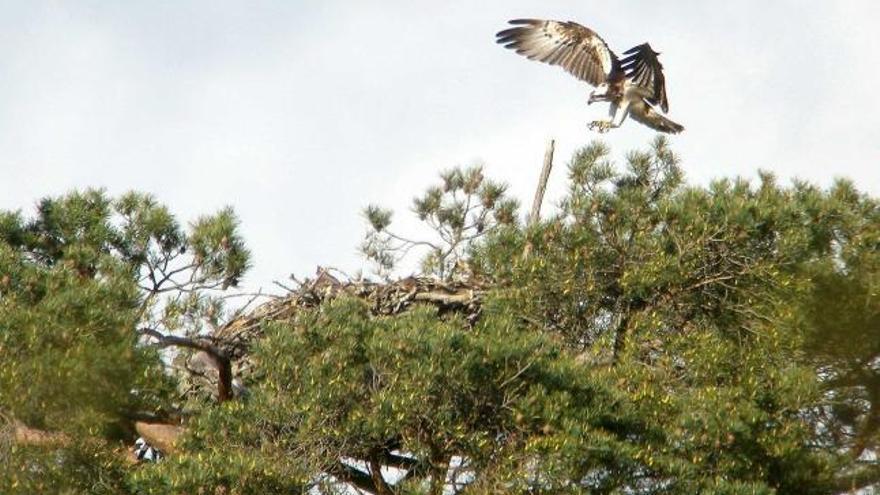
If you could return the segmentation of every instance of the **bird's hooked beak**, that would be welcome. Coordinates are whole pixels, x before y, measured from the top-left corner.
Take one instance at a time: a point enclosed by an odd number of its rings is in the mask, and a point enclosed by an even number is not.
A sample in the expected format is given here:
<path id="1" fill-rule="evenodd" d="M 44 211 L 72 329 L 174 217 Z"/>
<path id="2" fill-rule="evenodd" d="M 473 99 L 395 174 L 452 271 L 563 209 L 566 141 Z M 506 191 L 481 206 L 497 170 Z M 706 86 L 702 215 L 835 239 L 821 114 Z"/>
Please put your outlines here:
<path id="1" fill-rule="evenodd" d="M 588 102 L 588 106 L 598 100 L 597 99 L 595 95 L 595 91 L 591 91 L 589 97 Z"/>

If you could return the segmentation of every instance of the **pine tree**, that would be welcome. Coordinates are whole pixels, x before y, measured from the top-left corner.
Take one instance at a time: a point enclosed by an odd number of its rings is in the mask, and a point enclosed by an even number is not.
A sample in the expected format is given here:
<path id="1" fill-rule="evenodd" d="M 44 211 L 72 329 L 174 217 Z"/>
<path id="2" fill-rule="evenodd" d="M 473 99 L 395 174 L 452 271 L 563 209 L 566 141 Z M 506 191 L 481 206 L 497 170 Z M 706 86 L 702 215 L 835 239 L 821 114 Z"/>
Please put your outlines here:
<path id="1" fill-rule="evenodd" d="M 648 150 L 629 153 L 621 170 L 600 142 L 579 149 L 569 164 L 569 188 L 555 215 L 525 224 L 517 222 L 515 202 L 477 169 L 450 171 L 415 201 L 413 210 L 434 237 L 413 240 L 390 229 L 391 212 L 370 206 L 364 253 L 386 269 L 384 283 L 323 277 L 249 318 L 255 332 L 246 349 L 249 372 L 236 377 L 249 392 L 233 396 L 230 387 L 233 356 L 219 334 L 205 334 L 229 319 L 213 292 L 236 284 L 249 259 L 230 210 L 197 220 L 186 233 L 166 210 L 147 196 L 132 194 L 112 201 L 96 190 L 43 201 L 33 219 L 8 212 L 0 215 L 0 407 L 3 418 L 0 475 L 1 492 L 134 493 L 427 493 L 833 494 L 880 485 L 880 390 L 879 343 L 880 202 L 841 180 L 827 191 L 799 181 L 783 186 L 766 172 L 756 181 L 723 178 L 705 186 L 688 185 L 668 142 L 658 138 Z M 118 451 L 133 438 L 132 421 L 145 415 L 184 418 L 185 431 L 162 462 L 130 465 Z M 181 377 L 169 372 L 157 348 L 170 345 L 207 353 L 219 369 L 219 385 L 207 397 L 180 402 L 174 391 Z M 422 279 L 392 282 L 390 272 L 401 253 L 425 245 Z M 392 293 L 401 295 L 392 305 L 381 302 Z"/>
<path id="2" fill-rule="evenodd" d="M 248 253 L 236 231 L 236 217 L 228 210 L 197 220 L 186 233 L 165 207 L 149 196 L 131 193 L 112 201 L 103 191 L 90 190 L 42 200 L 32 218 L 17 212 L 0 212 L 0 371 L 0 417 L 4 429 L 0 434 L 0 493 L 117 493 L 125 491 L 126 446 L 133 440 L 132 423 L 138 419 L 166 416 L 173 412 L 174 385 L 155 346 L 143 337 L 146 328 L 152 337 L 174 331 L 179 338 L 196 342 L 200 322 L 209 321 L 217 302 L 210 297 L 211 289 L 234 285 L 248 265 Z"/>

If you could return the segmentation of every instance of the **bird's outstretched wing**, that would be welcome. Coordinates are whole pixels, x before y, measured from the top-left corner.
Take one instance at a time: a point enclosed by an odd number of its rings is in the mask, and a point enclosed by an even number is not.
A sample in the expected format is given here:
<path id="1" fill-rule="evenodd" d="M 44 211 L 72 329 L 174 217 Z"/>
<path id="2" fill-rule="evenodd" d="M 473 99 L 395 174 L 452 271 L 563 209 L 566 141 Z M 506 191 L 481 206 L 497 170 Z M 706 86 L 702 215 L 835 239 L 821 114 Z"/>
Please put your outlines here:
<path id="1" fill-rule="evenodd" d="M 624 58 L 619 62 L 628 79 L 648 92 L 646 98 L 652 105 L 659 105 L 664 112 L 668 112 L 668 102 L 666 94 L 663 68 L 657 57 L 658 53 L 653 50 L 648 43 L 643 43 L 624 52 Z"/>
<path id="2" fill-rule="evenodd" d="M 505 46 L 530 59 L 560 66 L 576 77 L 594 86 L 598 86 L 606 82 L 611 74 L 620 69 L 617 57 L 608 47 L 604 40 L 592 30 L 577 23 L 532 19 L 518 19 L 509 21 L 514 27 L 496 33 L 496 41 Z"/>

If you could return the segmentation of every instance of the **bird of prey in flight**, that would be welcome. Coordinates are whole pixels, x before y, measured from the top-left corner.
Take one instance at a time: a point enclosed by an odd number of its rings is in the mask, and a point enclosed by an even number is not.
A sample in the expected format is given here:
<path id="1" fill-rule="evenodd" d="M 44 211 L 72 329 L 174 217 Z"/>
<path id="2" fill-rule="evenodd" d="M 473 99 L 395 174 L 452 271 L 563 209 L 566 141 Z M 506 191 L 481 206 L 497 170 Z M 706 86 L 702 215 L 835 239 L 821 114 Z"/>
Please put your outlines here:
<path id="1" fill-rule="evenodd" d="M 598 88 L 590 94 L 588 104 L 596 102 L 610 102 L 609 120 L 591 122 L 589 127 L 600 132 L 619 127 L 628 115 L 640 123 L 658 131 L 668 133 L 679 133 L 685 128 L 661 114 L 657 107 L 665 113 L 669 110 L 662 67 L 654 50 L 646 43 L 634 47 L 624 52 L 622 59 L 611 51 L 603 39 L 591 29 L 574 22 L 532 19 L 520 19 L 509 21 L 513 27 L 496 33 L 496 42 L 530 59 L 560 66 L 579 79 Z"/>

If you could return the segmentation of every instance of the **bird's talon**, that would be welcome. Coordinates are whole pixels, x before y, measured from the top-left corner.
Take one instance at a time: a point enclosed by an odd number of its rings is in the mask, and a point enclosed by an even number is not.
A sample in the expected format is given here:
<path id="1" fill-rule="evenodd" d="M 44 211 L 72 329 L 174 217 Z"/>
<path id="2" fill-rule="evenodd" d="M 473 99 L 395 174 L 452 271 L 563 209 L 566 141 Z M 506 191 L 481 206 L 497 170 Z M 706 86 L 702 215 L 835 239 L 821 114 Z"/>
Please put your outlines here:
<path id="1" fill-rule="evenodd" d="M 594 121 L 588 124 L 588 128 L 593 131 L 600 133 L 606 133 L 610 128 L 610 123 L 606 121 Z"/>

